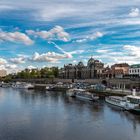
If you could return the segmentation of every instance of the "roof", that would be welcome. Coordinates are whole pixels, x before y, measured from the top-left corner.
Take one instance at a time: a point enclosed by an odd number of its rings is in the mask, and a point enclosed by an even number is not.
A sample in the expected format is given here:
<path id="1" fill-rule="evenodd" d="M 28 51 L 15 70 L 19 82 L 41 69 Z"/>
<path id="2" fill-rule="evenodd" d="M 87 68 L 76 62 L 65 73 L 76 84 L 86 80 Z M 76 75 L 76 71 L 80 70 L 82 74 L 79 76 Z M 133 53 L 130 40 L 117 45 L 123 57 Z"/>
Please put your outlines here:
<path id="1" fill-rule="evenodd" d="M 135 65 L 131 65 L 130 68 L 140 68 L 140 64 L 133 64 Z"/>
<path id="2" fill-rule="evenodd" d="M 120 64 L 115 64 L 110 67 L 128 67 L 130 66 L 126 63 L 118 63 Z"/>
<path id="3" fill-rule="evenodd" d="M 88 61 L 89 64 L 94 63 L 95 59 L 94 61 L 94 58 L 91 57 Z"/>
<path id="4" fill-rule="evenodd" d="M 84 65 L 82 61 L 81 60 L 78 64 L 78 66 L 83 67 Z"/>
<path id="5" fill-rule="evenodd" d="M 140 96 L 138 96 L 128 95 L 127 97 L 135 99 L 139 99 L 140 101 Z"/>

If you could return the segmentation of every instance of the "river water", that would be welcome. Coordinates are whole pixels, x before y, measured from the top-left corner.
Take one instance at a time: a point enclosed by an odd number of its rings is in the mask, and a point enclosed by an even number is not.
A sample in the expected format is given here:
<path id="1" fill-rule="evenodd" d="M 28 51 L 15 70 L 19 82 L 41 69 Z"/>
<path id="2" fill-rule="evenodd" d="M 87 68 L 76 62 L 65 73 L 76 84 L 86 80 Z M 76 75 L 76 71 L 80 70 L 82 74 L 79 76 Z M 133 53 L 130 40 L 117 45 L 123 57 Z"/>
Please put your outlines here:
<path id="1" fill-rule="evenodd" d="M 140 116 L 132 114 L 128 112 L 124 112 L 115 107 L 109 105 L 101 101 L 97 103 L 87 102 L 82 101 L 68 97 L 67 97 L 65 93 L 58 92 L 54 92 L 36 91 L 17 90 L 10 88 L 0 88 L 0 140 L 140 140 Z"/>

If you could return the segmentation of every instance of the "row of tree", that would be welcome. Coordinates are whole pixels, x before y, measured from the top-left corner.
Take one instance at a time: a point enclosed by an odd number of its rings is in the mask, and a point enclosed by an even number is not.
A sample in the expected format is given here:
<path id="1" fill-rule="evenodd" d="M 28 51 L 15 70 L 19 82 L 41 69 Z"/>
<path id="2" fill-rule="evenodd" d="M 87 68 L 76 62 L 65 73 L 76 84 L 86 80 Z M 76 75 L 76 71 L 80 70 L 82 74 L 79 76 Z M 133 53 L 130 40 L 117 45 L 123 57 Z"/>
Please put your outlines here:
<path id="1" fill-rule="evenodd" d="M 46 68 L 38 69 L 26 69 L 22 71 L 17 73 L 15 76 L 15 78 L 25 79 L 29 79 L 32 78 L 30 79 L 34 78 L 32 79 L 37 78 L 54 78 L 58 77 L 58 73 L 59 71 L 58 67 L 53 67 L 49 68 L 45 67 Z"/>
<path id="2" fill-rule="evenodd" d="M 7 75 L 4 79 L 6 80 L 15 79 L 30 79 L 45 78 L 57 78 L 58 76 L 59 71 L 58 67 L 50 67 L 52 68 L 44 67 L 46 68 L 38 69 L 28 69 L 22 70 L 22 71 L 15 74 L 11 74 Z"/>

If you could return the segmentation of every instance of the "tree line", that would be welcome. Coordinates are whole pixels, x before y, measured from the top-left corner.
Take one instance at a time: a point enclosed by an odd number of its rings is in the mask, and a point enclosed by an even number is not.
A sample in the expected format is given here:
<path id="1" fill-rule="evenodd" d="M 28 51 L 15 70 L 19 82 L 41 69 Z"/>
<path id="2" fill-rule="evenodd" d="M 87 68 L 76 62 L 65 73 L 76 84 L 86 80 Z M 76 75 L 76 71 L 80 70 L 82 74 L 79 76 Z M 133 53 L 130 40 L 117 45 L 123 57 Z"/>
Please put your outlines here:
<path id="1" fill-rule="evenodd" d="M 27 68 L 19 72 L 14 74 L 10 74 L 5 77 L 1 78 L 1 80 L 8 81 L 12 80 L 13 79 L 32 79 L 47 78 L 57 78 L 59 73 L 59 71 L 58 67 L 50 67 L 52 68 L 44 67 L 46 68 L 36 69 L 27 69 Z"/>

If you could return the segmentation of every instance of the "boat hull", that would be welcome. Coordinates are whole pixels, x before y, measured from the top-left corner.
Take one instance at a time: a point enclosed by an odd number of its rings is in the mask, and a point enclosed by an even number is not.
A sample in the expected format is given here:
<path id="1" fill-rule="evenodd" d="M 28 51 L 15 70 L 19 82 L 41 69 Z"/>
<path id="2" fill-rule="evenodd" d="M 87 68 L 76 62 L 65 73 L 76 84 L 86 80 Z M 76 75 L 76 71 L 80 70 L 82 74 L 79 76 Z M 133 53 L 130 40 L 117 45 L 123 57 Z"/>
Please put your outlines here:
<path id="1" fill-rule="evenodd" d="M 93 99 L 91 98 L 78 95 L 75 95 L 76 98 L 83 100 L 93 101 Z"/>
<path id="2" fill-rule="evenodd" d="M 124 105 L 122 105 L 118 103 L 116 103 L 106 98 L 105 100 L 108 104 L 118 107 L 122 109 L 124 109 Z"/>
<path id="3" fill-rule="evenodd" d="M 129 109 L 131 110 L 127 110 L 130 112 L 137 115 L 140 115 L 140 109 Z"/>

